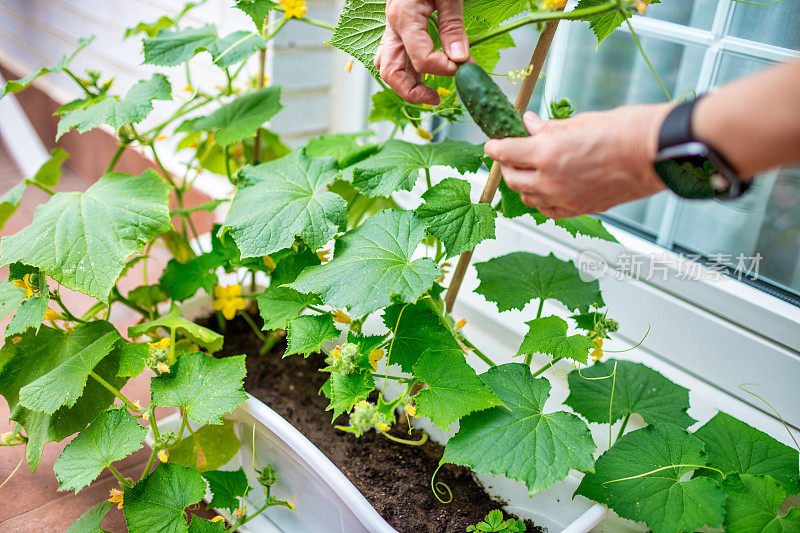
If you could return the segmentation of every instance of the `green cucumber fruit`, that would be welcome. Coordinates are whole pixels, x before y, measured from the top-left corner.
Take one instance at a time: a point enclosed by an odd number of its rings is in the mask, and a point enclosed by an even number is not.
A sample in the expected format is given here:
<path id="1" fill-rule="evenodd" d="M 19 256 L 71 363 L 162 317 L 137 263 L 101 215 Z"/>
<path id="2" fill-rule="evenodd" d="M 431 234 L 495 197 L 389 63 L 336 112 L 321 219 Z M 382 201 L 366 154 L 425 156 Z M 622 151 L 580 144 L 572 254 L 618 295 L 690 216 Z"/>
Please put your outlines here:
<path id="1" fill-rule="evenodd" d="M 499 87 L 481 67 L 473 63 L 465 63 L 460 65 L 455 76 L 455 82 L 459 97 L 475 122 L 488 137 L 495 139 L 510 137 L 524 137 L 529 136 L 521 115 L 511 104 Z"/>

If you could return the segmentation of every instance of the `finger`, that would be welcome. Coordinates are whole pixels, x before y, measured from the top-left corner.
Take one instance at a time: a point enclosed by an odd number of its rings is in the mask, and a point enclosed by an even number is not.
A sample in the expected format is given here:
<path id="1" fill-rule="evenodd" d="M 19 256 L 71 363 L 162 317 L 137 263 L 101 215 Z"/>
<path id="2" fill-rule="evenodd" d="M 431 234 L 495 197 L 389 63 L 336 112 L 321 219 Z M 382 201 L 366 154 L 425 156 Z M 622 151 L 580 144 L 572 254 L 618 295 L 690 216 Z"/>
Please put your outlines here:
<path id="1" fill-rule="evenodd" d="M 546 122 L 533 112 L 528 110 L 523 117 L 523 121 L 529 133 L 533 136 L 541 133 L 545 126 Z"/>
<path id="2" fill-rule="evenodd" d="M 387 33 L 392 30 L 387 26 L 376 50 L 376 53 L 374 57 L 373 63 L 376 69 L 380 71 L 381 64 L 382 60 L 382 55 L 384 51 L 384 41 L 388 38 Z"/>
<path id="3" fill-rule="evenodd" d="M 504 164 L 521 168 L 536 168 L 537 151 L 538 141 L 532 137 L 514 138 L 496 139 L 487 141 L 484 146 L 484 152 L 491 158 Z"/>
<path id="4" fill-rule="evenodd" d="M 440 98 L 436 92 L 422 83 L 418 73 L 410 64 L 401 41 L 394 31 L 387 28 L 385 35 L 381 59 L 380 76 L 397 94 L 410 103 L 427 103 L 433 105 L 438 105 Z"/>
<path id="5" fill-rule="evenodd" d="M 557 206 L 549 206 L 545 207 L 540 207 L 538 208 L 540 212 L 549 218 L 558 219 L 571 218 L 580 214 L 569 209 Z"/>
<path id="6" fill-rule="evenodd" d="M 539 172 L 534 170 L 524 169 L 502 165 L 501 167 L 502 175 L 505 180 L 507 185 L 512 189 L 523 194 L 534 194 L 541 195 L 540 178 Z"/>
<path id="7" fill-rule="evenodd" d="M 462 0 L 437 0 L 438 20 L 439 35 L 443 48 L 451 60 L 455 62 L 461 62 L 466 61 L 469 57 L 469 45 L 464 25 L 463 8 L 463 4 Z"/>
<path id="8" fill-rule="evenodd" d="M 405 4 L 396 1 L 387 5 L 386 11 L 388 24 L 400 38 L 412 64 L 418 72 L 451 76 L 455 74 L 457 66 L 444 52 L 435 50 L 433 42 L 428 32 L 428 19 L 433 11 L 433 5 L 426 2 L 419 4 L 412 8 Z"/>

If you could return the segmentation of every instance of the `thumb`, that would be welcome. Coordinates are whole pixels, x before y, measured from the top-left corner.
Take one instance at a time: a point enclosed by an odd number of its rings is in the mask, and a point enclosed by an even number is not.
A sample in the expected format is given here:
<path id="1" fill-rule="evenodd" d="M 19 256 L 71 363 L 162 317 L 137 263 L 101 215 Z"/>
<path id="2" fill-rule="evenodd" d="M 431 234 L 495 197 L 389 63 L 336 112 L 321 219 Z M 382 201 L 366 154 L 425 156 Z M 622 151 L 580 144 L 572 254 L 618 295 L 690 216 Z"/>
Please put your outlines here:
<path id="1" fill-rule="evenodd" d="M 463 0 L 437 0 L 436 4 L 438 12 L 438 26 L 440 39 L 445 52 L 452 61 L 457 62 L 461 62 L 466 61 L 469 57 L 469 44 L 464 26 L 463 13 Z"/>
<path id="2" fill-rule="evenodd" d="M 543 130 L 545 123 L 538 115 L 533 112 L 529 111 L 523 115 L 523 121 L 528 131 L 532 136 L 538 134 Z"/>

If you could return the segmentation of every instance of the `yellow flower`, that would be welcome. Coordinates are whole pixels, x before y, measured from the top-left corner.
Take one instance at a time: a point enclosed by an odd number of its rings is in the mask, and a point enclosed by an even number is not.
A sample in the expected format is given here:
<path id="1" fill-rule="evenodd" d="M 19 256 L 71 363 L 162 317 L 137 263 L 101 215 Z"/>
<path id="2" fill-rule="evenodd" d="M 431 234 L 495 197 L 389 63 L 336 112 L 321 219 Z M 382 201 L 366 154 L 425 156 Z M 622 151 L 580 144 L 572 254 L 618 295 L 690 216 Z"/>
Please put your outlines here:
<path id="1" fill-rule="evenodd" d="M 417 128 L 417 133 L 419 137 L 425 140 L 431 140 L 432 138 L 432 134 L 426 130 L 420 127 Z"/>
<path id="2" fill-rule="evenodd" d="M 342 347 L 338 346 L 332 351 L 333 358 L 337 360 L 341 359 L 342 356 L 340 348 Z"/>
<path id="3" fill-rule="evenodd" d="M 345 311 L 339 310 L 333 310 L 333 321 L 344 324 L 350 324 L 352 321 L 349 315 L 344 312 Z"/>
<path id="4" fill-rule="evenodd" d="M 348 74 L 349 73 L 353 70 L 352 69 L 354 61 L 353 58 L 350 58 L 346 65 L 345 70 Z"/>
<path id="5" fill-rule="evenodd" d="M 156 342 L 147 342 L 150 351 L 157 351 L 166 350 L 170 347 L 171 342 L 170 338 L 165 337 Z"/>
<path id="6" fill-rule="evenodd" d="M 134 400 L 136 401 L 132 402 L 137 411 L 142 411 L 142 407 L 139 401 L 140 400 Z"/>
<path id="7" fill-rule="evenodd" d="M 148 412 L 144 412 L 142 415 L 143 420 L 145 421 L 149 421 L 150 419 L 150 413 Z"/>
<path id="8" fill-rule="evenodd" d="M 168 364 L 162 361 L 159 361 L 156 365 L 156 370 L 160 373 L 166 373 L 170 371 L 170 368 Z"/>
<path id="9" fill-rule="evenodd" d="M 602 345 L 603 347 L 603 338 L 598 336 L 593 339 L 592 340 L 596 347 L 590 354 L 593 360 L 596 361 L 600 360 L 603 356 Z"/>
<path id="10" fill-rule="evenodd" d="M 646 13 L 647 7 L 647 2 L 643 1 L 640 1 L 636 3 L 636 7 L 638 12 L 640 15 L 644 15 Z"/>
<path id="11" fill-rule="evenodd" d="M 383 358 L 384 354 L 384 350 L 380 348 L 376 348 L 370 352 L 369 356 L 369 361 L 373 369 L 373 370 L 377 370 L 377 362 Z"/>
<path id="12" fill-rule="evenodd" d="M 455 327 L 456 330 L 460 330 L 461 329 L 465 326 L 467 322 L 466 319 L 462 318 L 457 323 Z"/>
<path id="13" fill-rule="evenodd" d="M 238 310 L 243 310 L 247 307 L 247 303 L 245 299 L 241 297 L 241 287 L 238 283 L 227 287 L 218 285 L 214 287 L 214 294 L 215 298 L 212 304 L 213 309 L 217 311 L 221 311 L 224 317 L 228 320 L 232 320 Z"/>
<path id="14" fill-rule="evenodd" d="M 271 256 L 267 255 L 263 257 L 263 260 L 265 264 L 270 270 L 274 270 L 276 266 L 275 262 Z"/>
<path id="15" fill-rule="evenodd" d="M 110 496 L 107 501 L 114 503 L 118 503 L 118 509 L 122 509 L 123 505 L 123 491 L 113 487 L 110 491 Z"/>
<path id="16" fill-rule="evenodd" d="M 62 318 L 60 314 L 48 308 L 45 312 L 43 320 L 48 321 L 53 321 L 58 320 Z"/>
<path id="17" fill-rule="evenodd" d="M 330 250 L 319 250 L 316 254 L 322 263 L 326 263 L 330 260 L 329 256 L 330 252 Z"/>
<path id="18" fill-rule="evenodd" d="M 242 517 L 243 513 L 243 509 L 240 507 L 241 508 L 237 508 L 236 512 L 236 516 L 238 517 Z"/>
<path id="19" fill-rule="evenodd" d="M 157 135 L 156 138 L 156 140 L 165 140 L 169 137 L 166 135 Z"/>
<path id="20" fill-rule="evenodd" d="M 416 415 L 416 410 L 417 412 L 416 406 L 412 404 L 405 404 L 404 409 L 407 414 L 407 415 L 412 417 Z"/>
<path id="21" fill-rule="evenodd" d="M 430 104 L 424 103 L 422 104 L 421 104 L 423 108 L 427 109 L 431 109 L 433 107 Z"/>
<path id="22" fill-rule="evenodd" d="M 38 288 L 33 287 L 31 284 L 31 273 L 24 275 L 22 280 L 14 280 L 14 285 L 21 288 L 25 289 L 25 298 L 29 298 L 38 292 Z"/>
<path id="23" fill-rule="evenodd" d="M 305 0 L 281 0 L 280 3 L 285 11 L 285 18 L 289 19 L 292 18 L 302 18 L 307 14 L 307 9 Z"/>
<path id="24" fill-rule="evenodd" d="M 190 85 L 186 85 L 183 90 L 187 92 L 194 92 L 194 88 Z"/>
<path id="25" fill-rule="evenodd" d="M 365 400 L 361 400 L 355 405 L 358 406 L 368 405 L 368 402 Z"/>
<path id="26" fill-rule="evenodd" d="M 566 0 L 544 0 L 543 6 L 545 10 L 551 10 L 560 9 L 564 7 L 566 3 Z"/>
<path id="27" fill-rule="evenodd" d="M 211 521 L 212 523 L 219 522 L 224 522 L 224 520 L 225 520 L 223 516 L 215 516 Z"/>
<path id="28" fill-rule="evenodd" d="M 448 89 L 443 87 L 439 87 L 438 89 L 437 87 L 437 93 L 441 96 L 439 97 L 445 98 L 451 94 L 451 90 Z"/>
<path id="29" fill-rule="evenodd" d="M 0 443 L 4 444 L 8 442 L 13 434 L 11 433 L 13 432 L 10 431 L 0 434 Z"/>
<path id="30" fill-rule="evenodd" d="M 381 422 L 380 422 L 375 426 L 381 431 L 388 431 L 390 430 L 390 426 L 385 423 Z"/>
<path id="31" fill-rule="evenodd" d="M 160 462 L 165 463 L 167 462 L 169 457 L 169 452 L 165 449 L 161 449 L 157 454 L 157 456 Z"/>

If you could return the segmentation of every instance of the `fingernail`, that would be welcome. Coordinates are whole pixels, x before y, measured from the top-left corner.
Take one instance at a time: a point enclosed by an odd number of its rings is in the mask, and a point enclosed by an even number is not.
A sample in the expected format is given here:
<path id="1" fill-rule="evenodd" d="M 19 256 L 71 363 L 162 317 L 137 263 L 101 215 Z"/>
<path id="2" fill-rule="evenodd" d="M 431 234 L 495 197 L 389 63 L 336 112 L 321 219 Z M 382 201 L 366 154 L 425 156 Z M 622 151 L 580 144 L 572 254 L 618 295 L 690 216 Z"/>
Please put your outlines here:
<path id="1" fill-rule="evenodd" d="M 451 59 L 457 61 L 466 59 L 466 49 L 463 43 L 458 40 L 450 45 L 449 50 L 449 55 Z"/>

